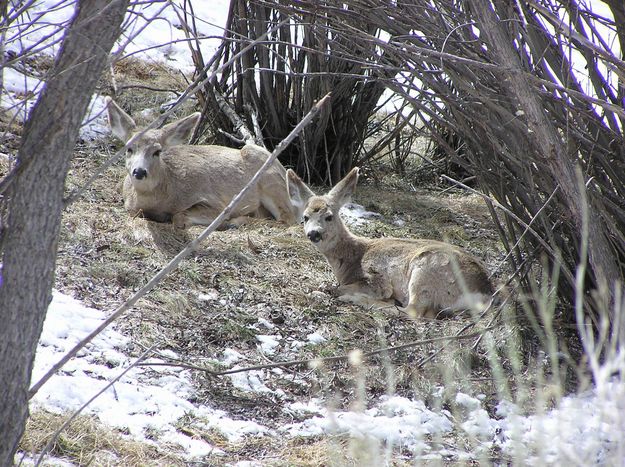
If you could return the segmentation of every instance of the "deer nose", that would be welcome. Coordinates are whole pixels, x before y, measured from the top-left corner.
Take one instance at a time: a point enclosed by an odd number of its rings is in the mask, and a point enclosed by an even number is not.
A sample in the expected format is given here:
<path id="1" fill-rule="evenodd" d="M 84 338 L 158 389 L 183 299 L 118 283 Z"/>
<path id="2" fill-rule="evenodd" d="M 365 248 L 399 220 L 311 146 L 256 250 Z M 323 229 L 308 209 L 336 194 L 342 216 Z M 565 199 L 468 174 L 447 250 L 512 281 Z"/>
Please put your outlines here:
<path id="1" fill-rule="evenodd" d="M 141 168 L 135 168 L 132 172 L 133 177 L 134 177 L 139 180 L 141 180 L 147 176 L 147 172 L 145 169 Z"/>
<path id="2" fill-rule="evenodd" d="M 322 238 L 322 237 L 321 233 L 315 230 L 308 232 L 307 237 L 308 235 L 309 240 L 313 242 L 314 243 L 318 243 Z"/>

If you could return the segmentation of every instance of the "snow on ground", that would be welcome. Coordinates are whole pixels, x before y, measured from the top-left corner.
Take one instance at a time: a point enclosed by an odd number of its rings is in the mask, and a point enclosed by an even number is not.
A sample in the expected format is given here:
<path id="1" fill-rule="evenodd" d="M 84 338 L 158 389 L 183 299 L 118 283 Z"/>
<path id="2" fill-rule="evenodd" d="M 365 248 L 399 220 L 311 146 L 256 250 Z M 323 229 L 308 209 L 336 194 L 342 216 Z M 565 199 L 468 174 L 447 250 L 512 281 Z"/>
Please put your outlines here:
<path id="1" fill-rule="evenodd" d="M 495 419 L 489 416 L 478 398 L 459 393 L 456 399 L 459 409 L 466 409 L 461 419 L 446 410 L 429 410 L 422 401 L 395 396 L 382 396 L 374 406 L 364 411 L 332 411 L 323 407 L 319 400 L 312 400 L 307 403 L 300 402 L 288 405 L 284 410 L 295 413 L 315 415 L 305 421 L 282 426 L 279 431 L 287 435 L 300 437 L 343 434 L 378 446 L 378 448 L 394 446 L 423 459 L 450 458 L 460 460 L 490 458 L 490 452 L 494 449 L 500 450 L 504 456 L 514 459 L 517 465 L 625 465 L 625 386 L 621 383 L 610 383 L 611 392 L 601 395 L 594 390 L 582 395 L 563 398 L 557 408 L 541 414 L 522 416 L 514 404 L 503 402 L 499 404 Z M 470 452 L 445 447 L 438 441 L 443 435 L 451 433 L 453 429 L 460 430 L 472 440 L 474 446 Z"/>
<path id="2" fill-rule="evenodd" d="M 176 2 L 135 2 L 123 22 L 123 33 L 112 53 L 120 53 L 124 56 L 137 56 L 144 60 L 163 63 L 188 75 L 194 70 L 187 39 L 181 27 L 181 10 Z M 11 24 L 4 40 L 4 52 L 7 57 L 16 57 L 22 54 L 39 54 L 53 57 L 59 50 L 60 42 L 73 14 L 75 2 L 70 0 L 38 0 L 33 3 L 22 16 Z M 42 81 L 36 77 L 37 71 L 19 61 L 13 66 L 4 67 L 0 97 L 0 106 L 19 121 L 23 121 L 36 101 L 36 97 L 43 87 Z M 229 0 L 193 0 L 196 24 L 200 39 L 200 48 L 205 59 L 209 58 L 219 44 L 227 18 Z M 95 95 L 80 134 L 81 138 L 87 142 L 109 133 L 104 113 L 104 102 L 102 97 Z M 19 7 L 19 2 L 9 3 L 9 17 L 12 13 L 11 6 Z"/>
<path id="3" fill-rule="evenodd" d="M 355 203 L 348 203 L 340 208 L 340 214 L 343 220 L 348 224 L 353 226 L 357 226 L 365 224 L 369 219 L 376 218 L 381 218 L 380 214 L 374 212 L 368 211 L 362 206 Z"/>
<path id="4" fill-rule="evenodd" d="M 192 72 L 194 68 L 186 35 L 181 26 L 184 15 L 179 2 L 134 2 L 122 25 L 123 30 L 122 34 L 112 52 L 123 56 L 138 55 L 145 60 L 166 63 L 186 73 Z M 12 22 L 7 33 L 4 46 L 7 54 L 12 57 L 26 51 L 31 54 L 43 52 L 52 57 L 59 51 L 60 43 L 73 15 L 75 0 L 35 0 L 17 20 Z M 220 43 L 227 17 L 230 0 L 193 0 L 195 19 L 201 50 L 205 58 L 210 55 Z M 10 7 L 21 8 L 20 2 L 11 2 L 9 6 L 9 17 L 15 11 Z"/>
<path id="5" fill-rule="evenodd" d="M 427 409 L 422 401 L 413 401 L 403 397 L 391 396 L 383 396 L 376 406 L 362 412 L 352 411 L 343 411 L 333 412 L 320 406 L 317 400 L 312 405 L 291 404 L 289 410 L 302 413 L 314 413 L 319 414 L 302 422 L 283 426 L 280 430 L 289 436 L 318 436 L 324 434 L 347 434 L 353 438 L 360 438 L 381 446 L 382 442 L 407 449 L 415 453 L 430 452 L 429 442 L 425 440 L 427 435 L 438 435 L 452 431 L 451 415 L 447 412 L 443 411 L 436 413 Z"/>
<path id="6" fill-rule="evenodd" d="M 544 465 L 625 465 L 625 386 L 611 375 L 625 371 L 625 358 L 620 352 L 608 364 L 596 370 L 597 387 L 582 394 L 564 397 L 555 409 L 524 416 L 514 404 L 504 401 L 498 405 L 495 416 L 491 417 L 482 405 L 483 396 L 458 393 L 455 399 L 456 409 L 453 414 L 446 410 L 427 407 L 423 401 L 391 395 L 380 397 L 364 410 L 338 411 L 328 408 L 323 400 L 312 398 L 282 405 L 285 415 L 298 415 L 299 421 L 271 430 L 254 420 L 233 420 L 222 410 L 189 402 L 194 392 L 189 372 L 178 368 L 162 366 L 133 368 L 87 407 L 84 413 L 95 415 L 104 423 L 147 443 L 168 442 L 178 445 L 190 461 L 220 454 L 220 450 L 202 440 L 192 439 L 176 430 L 176 423 L 182 416 L 191 416 L 199 426 L 218 430 L 232 443 L 246 436 L 295 437 L 312 437 L 341 434 L 362 442 L 376 451 L 398 448 L 419 459 L 478 459 L 496 449 L 521 464 Z M 130 341 L 110 326 L 45 384 L 32 400 L 31 409 L 43 408 L 56 413 L 75 411 L 134 361 L 124 353 Z M 34 382 L 79 341 L 106 318 L 103 312 L 83 305 L 70 297 L 54 292 L 38 347 L 33 375 Z M 251 371 L 228 375 L 235 387 L 249 393 L 271 393 L 279 400 L 285 393 L 270 388 L 272 376 L 280 374 L 280 369 Z M 465 434 L 473 443 L 470 452 L 451 448 L 440 440 L 455 430 Z M 225 349 L 219 362 L 238 369 L 245 356 L 234 349 Z M 274 335 L 259 336 L 259 345 L 273 346 L 281 341 Z M 316 331 L 307 337 L 310 342 L 319 341 L 321 335 Z"/>
<path id="7" fill-rule="evenodd" d="M 182 2 L 153 2 L 153 4 L 137 2 L 132 8 L 125 21 L 123 37 L 118 47 L 123 47 L 124 54 L 129 55 L 139 54 L 143 60 L 163 61 L 187 74 L 193 72 L 194 68 L 186 35 L 181 27 L 182 10 L 176 5 Z M 201 50 L 205 59 L 211 56 L 213 51 L 219 46 L 227 18 L 230 0 L 193 0 L 192 4 L 195 15 L 195 19 Z"/>
<path id="8" fill-rule="evenodd" d="M 256 339 L 260 341 L 259 347 L 261 348 L 262 352 L 268 355 L 273 355 L 280 344 L 280 340 L 282 339 L 280 335 L 256 335 Z"/>
<path id="9" fill-rule="evenodd" d="M 180 446 L 190 458 L 199 458 L 210 454 L 214 455 L 220 451 L 204 441 L 187 437 L 176 430 L 176 421 L 182 417 L 192 415 L 201 426 L 218 428 L 230 441 L 235 442 L 245 435 L 266 433 L 267 429 L 253 421 L 231 420 L 224 411 L 192 404 L 188 400 L 194 391 L 189 372 L 178 368 L 156 366 L 152 367 L 135 367 L 88 406 L 84 413 L 96 415 L 104 423 L 128 433 L 135 438 L 153 444 L 154 432 L 158 433 L 158 442 L 171 442 Z M 109 327 L 89 344 L 56 375 L 51 378 L 33 398 L 31 404 L 33 409 L 42 408 L 55 413 L 72 412 L 79 408 L 131 364 L 133 360 L 123 352 L 129 343 L 127 338 Z M 33 373 L 33 381 L 37 381 L 47 370 L 106 318 L 102 311 L 85 307 L 71 297 L 54 292 L 38 347 Z M 156 358 L 148 362 L 159 362 Z"/>

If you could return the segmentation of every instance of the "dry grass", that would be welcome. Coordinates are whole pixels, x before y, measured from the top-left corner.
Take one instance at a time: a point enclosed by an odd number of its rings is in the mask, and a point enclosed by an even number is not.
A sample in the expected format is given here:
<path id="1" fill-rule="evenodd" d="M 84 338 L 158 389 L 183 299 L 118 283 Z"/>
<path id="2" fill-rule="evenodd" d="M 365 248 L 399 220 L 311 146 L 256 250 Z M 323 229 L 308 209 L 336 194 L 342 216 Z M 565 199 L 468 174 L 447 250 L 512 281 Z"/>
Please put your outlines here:
<path id="1" fill-rule="evenodd" d="M 417 323 L 377 310 L 368 310 L 335 301 L 333 276 L 323 257 L 305 239 L 299 226 L 288 227 L 271 221 L 259 221 L 234 230 L 216 232 L 117 324 L 136 343 L 135 352 L 157 340 L 195 364 L 220 357 L 225 348 L 234 348 L 245 355 L 249 364 L 268 362 L 257 347 L 256 334 L 280 334 L 285 342 L 296 340 L 306 342 L 306 335 L 319 330 L 328 340 L 316 346 L 305 345 L 295 353 L 284 346 L 272 359 L 314 358 L 342 354 L 356 348 L 364 350 L 456 333 L 469 322 L 465 319 Z M 202 230 L 198 227 L 183 232 L 168 225 L 130 218 L 123 210 L 118 186 L 124 172 L 121 163 L 107 172 L 90 190 L 64 213 L 57 272 L 56 287 L 97 308 L 113 310 L 161 269 L 184 245 Z M 361 233 L 372 236 L 385 235 L 439 237 L 469 247 L 489 261 L 499 260 L 500 252 L 484 211 L 480 211 L 476 199 L 451 195 L 443 196 L 427 192 L 413 193 L 367 184 L 365 179 L 354 200 L 383 214 L 387 220 L 399 215 L 406 221 L 402 228 L 378 219 L 359 229 Z M 460 389 L 495 394 L 483 347 L 466 349 L 467 342 L 452 342 L 445 346 L 431 344 L 393 355 L 390 361 L 378 357 L 362 367 L 369 400 L 388 391 L 390 371 L 395 393 L 420 397 L 442 406 L 450 402 L 431 399 L 434 388 L 445 384 L 451 397 Z M 241 393 L 227 378 L 210 378 L 197 374 L 198 401 L 227 410 L 232 416 L 256 420 L 271 429 L 286 422 L 273 395 Z M 284 390 L 288 400 L 314 396 L 331 397 L 338 401 L 338 408 L 348 408 L 359 396 L 345 364 L 339 363 L 313 373 L 305 369 L 295 369 L 282 376 L 272 376 L 270 386 Z M 332 455 L 341 457 L 340 465 L 359 465 L 357 461 L 325 439 L 311 446 L 304 442 L 296 450 L 291 441 L 264 441 L 260 439 L 232 447 L 224 440 L 216 445 L 228 453 L 227 459 L 243 459 L 250 455 L 282 460 L 281 449 L 293 454 L 292 463 L 276 460 L 276 465 L 307 465 L 302 459 L 310 458 L 313 466 L 333 464 Z M 105 148 L 90 154 L 81 154 L 74 161 L 68 187 L 81 183 L 108 156 Z M 260 317 L 276 327 L 270 330 L 258 325 Z M 217 300 L 201 300 L 200 294 L 216 294 Z M 265 448 L 254 450 L 253 443 L 261 443 Z M 202 435 L 215 441 L 215 433 Z M 305 382 L 293 385 L 294 378 Z"/>
<path id="2" fill-rule="evenodd" d="M 126 438 L 123 434 L 104 426 L 95 417 L 83 416 L 78 416 L 66 430 L 61 433 L 50 454 L 56 457 L 70 459 L 78 466 L 96 465 L 100 466 L 107 465 L 140 466 L 148 465 L 177 466 L 185 465 L 181 457 L 177 456 L 173 449 L 166 450 Z M 26 427 L 26 433 L 20 444 L 20 451 L 36 454 L 46 447 L 51 437 L 65 421 L 66 416 L 50 413 L 41 409 L 31 414 Z"/>
<path id="3" fill-rule="evenodd" d="M 328 339 L 319 345 L 304 345 L 295 351 L 283 344 L 270 359 L 277 361 L 338 355 L 357 348 L 364 350 L 459 333 L 471 320 L 467 318 L 433 322 L 415 322 L 378 310 L 369 310 L 338 302 L 334 297 L 334 279 L 326 262 L 305 239 L 299 226 L 288 227 L 271 221 L 259 221 L 234 230 L 216 232 L 116 325 L 135 345 L 131 352 L 140 353 L 142 348 L 158 340 L 189 361 L 201 364 L 221 356 L 225 348 L 234 348 L 245 355 L 247 364 L 266 363 L 269 358 L 259 350 L 256 334 L 280 334 L 283 343 L 307 340 L 307 335 L 318 330 Z M 452 341 L 447 344 L 429 344 L 366 362 L 362 369 L 366 390 L 363 400 L 345 363 L 336 363 L 313 372 L 298 367 L 270 377 L 269 386 L 283 390 L 287 398 L 278 401 L 272 394 L 246 394 L 234 388 L 229 378 L 209 378 L 203 374 L 196 374 L 197 402 L 226 410 L 235 418 L 253 419 L 272 429 L 289 421 L 279 408 L 285 402 L 318 396 L 334 400 L 337 408 L 347 408 L 356 402 L 363 403 L 389 391 L 423 399 L 437 406 L 449 408 L 457 389 L 494 396 L 498 390 L 489 368 L 487 353 L 494 350 L 474 341 Z M 121 162 L 106 172 L 63 216 L 55 287 L 90 306 L 112 311 L 157 273 L 172 257 L 202 230 L 198 227 L 182 232 L 169 225 L 131 218 L 124 212 L 119 187 L 125 171 Z M 415 189 L 383 178 L 374 183 L 365 177 L 354 200 L 384 215 L 384 220 L 375 220 L 357 230 L 368 236 L 394 235 L 445 239 L 468 248 L 493 266 L 503 256 L 483 203 L 477 197 Z M 250 438 L 239 444 L 230 444 L 217 430 L 202 431 L 182 420 L 178 430 L 200 436 L 226 452 L 223 460 L 260 459 L 268 465 L 361 465 L 360 455 L 375 455 L 344 440 L 322 439 L 313 440 Z M 81 464 L 90 462 L 94 465 L 176 465 L 180 461 L 174 453 L 171 458 L 159 450 L 123 439 L 119 434 L 100 426 L 94 418 L 84 417 L 65 436 L 67 448 L 59 446 L 55 452 Z M 105 142 L 99 147 L 78 147 L 67 183 L 68 191 L 81 184 L 111 155 L 111 144 Z M 28 428 L 23 450 L 38 450 L 59 419 L 49 414 L 35 413 Z M 158 104 L 167 97 L 135 91 L 121 96 L 120 103 L 135 110 Z M 124 64 L 116 66 L 117 83 L 145 79 L 158 71 Z M 497 332 L 498 344 L 504 350 L 514 331 L 510 326 Z M 444 397 L 433 399 L 433 388 L 446 386 Z M 510 368 L 505 351 L 501 350 L 502 366 Z M 258 323 L 261 318 L 275 327 L 269 330 Z M 392 223 L 395 217 L 405 221 L 401 228 Z M 400 455 L 393 465 L 405 465 Z M 217 296 L 206 301 L 201 294 Z"/>

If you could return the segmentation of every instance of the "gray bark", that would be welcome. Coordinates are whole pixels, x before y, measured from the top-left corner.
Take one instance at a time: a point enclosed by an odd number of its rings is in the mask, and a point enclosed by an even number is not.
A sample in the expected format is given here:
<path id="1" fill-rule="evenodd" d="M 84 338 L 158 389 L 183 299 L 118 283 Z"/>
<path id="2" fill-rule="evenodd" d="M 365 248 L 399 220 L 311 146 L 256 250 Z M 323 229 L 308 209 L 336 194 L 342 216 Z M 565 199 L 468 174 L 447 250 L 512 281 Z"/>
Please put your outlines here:
<path id="1" fill-rule="evenodd" d="M 28 391 L 36 348 L 47 309 L 50 302 L 63 200 L 64 183 L 80 126 L 98 79 L 107 63 L 110 50 L 120 33 L 120 25 L 128 6 L 128 0 L 80 0 L 55 64 L 46 78 L 46 85 L 24 128 L 22 141 L 18 154 L 17 170 L 12 178 L 7 192 L 8 218 L 2 246 L 3 282 L 0 289 L 0 379 L 2 386 L 0 393 L 0 465 L 11 465 L 28 416 Z"/>

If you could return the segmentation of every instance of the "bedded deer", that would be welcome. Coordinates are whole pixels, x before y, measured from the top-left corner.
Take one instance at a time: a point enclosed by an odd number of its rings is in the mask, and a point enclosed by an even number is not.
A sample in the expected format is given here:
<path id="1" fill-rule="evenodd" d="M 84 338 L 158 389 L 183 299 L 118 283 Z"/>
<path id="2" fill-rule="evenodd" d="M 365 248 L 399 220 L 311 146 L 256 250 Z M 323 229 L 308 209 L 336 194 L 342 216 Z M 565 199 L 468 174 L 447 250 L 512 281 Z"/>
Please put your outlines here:
<path id="1" fill-rule="evenodd" d="M 354 168 L 333 188 L 325 195 L 318 196 L 291 170 L 287 170 L 287 187 L 291 202 L 303 212 L 304 230 L 307 237 L 326 258 L 338 281 L 339 299 L 364 305 L 387 307 L 399 304 L 410 317 L 420 317 L 433 318 L 444 312 L 456 311 L 468 308 L 479 300 L 486 302 L 492 296 L 492 287 L 485 269 L 481 262 L 462 249 L 447 243 L 427 239 L 367 238 L 354 235 L 344 225 L 339 215 L 340 208 L 349 201 L 356 186 L 359 174 L 358 168 Z"/>
<path id="2" fill-rule="evenodd" d="M 238 192 L 243 188 L 270 155 L 265 149 L 253 144 L 246 144 L 241 150 L 215 145 L 188 145 L 189 140 L 200 119 L 200 113 L 193 114 L 157 129 L 140 130 L 134 120 L 107 96 L 106 101 L 111 132 L 127 144 L 126 163 L 127 173 L 123 185 L 124 206 L 131 215 L 140 215 L 156 222 L 172 222 L 177 228 L 185 228 L 195 225 L 209 225 Z M 288 224 L 294 223 L 298 216 L 289 200 L 285 182 L 286 170 L 277 160 L 235 209 L 227 223 L 237 225 L 244 223 L 251 217 L 271 217 Z"/>

